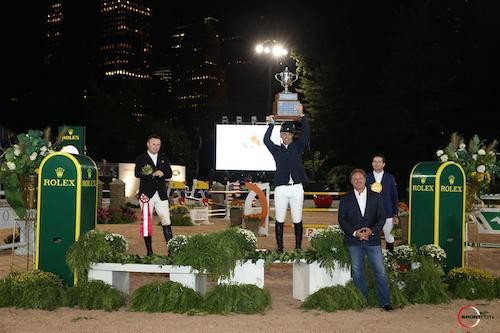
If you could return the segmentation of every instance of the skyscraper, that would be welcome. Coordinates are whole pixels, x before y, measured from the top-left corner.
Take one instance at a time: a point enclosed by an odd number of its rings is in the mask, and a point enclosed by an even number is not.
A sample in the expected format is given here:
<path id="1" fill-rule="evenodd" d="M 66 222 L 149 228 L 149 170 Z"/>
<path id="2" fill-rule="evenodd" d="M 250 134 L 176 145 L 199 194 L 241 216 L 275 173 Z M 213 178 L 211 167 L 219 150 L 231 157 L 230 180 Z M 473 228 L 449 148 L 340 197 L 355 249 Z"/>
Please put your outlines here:
<path id="1" fill-rule="evenodd" d="M 151 79 L 151 59 L 152 47 L 150 35 L 150 31 L 152 11 L 147 1 L 133 0 L 101 0 L 100 11 L 102 23 L 102 27 L 100 43 L 101 65 L 105 76 L 112 77 L 131 77 L 141 79 Z"/>

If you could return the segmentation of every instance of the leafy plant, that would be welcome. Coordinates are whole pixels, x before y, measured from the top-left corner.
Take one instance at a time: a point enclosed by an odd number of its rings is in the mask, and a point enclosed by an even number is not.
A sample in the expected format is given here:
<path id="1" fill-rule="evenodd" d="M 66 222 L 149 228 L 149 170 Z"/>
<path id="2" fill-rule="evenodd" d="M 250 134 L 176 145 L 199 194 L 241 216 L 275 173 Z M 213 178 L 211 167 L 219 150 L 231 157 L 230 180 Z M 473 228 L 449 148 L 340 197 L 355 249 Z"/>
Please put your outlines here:
<path id="1" fill-rule="evenodd" d="M 125 247 L 122 244 L 122 239 L 125 240 L 124 238 L 117 235 L 95 230 L 91 230 L 81 237 L 78 241 L 71 245 L 66 254 L 66 261 L 70 269 L 76 273 L 78 280 L 83 282 L 87 281 L 87 275 L 91 262 L 99 262 L 101 258 L 105 257 L 107 254 L 118 253 Z"/>
<path id="2" fill-rule="evenodd" d="M 199 309 L 202 303 L 203 298 L 191 288 L 184 287 L 179 283 L 171 281 L 166 282 L 156 281 L 143 286 L 134 291 L 131 298 L 131 309 L 135 311 L 158 312 L 166 312 L 185 313 L 190 311 L 194 311 Z"/>
<path id="3" fill-rule="evenodd" d="M 420 257 L 419 260 L 421 264 L 420 264 L 419 268 L 408 271 L 404 276 L 404 281 L 405 285 L 404 290 L 405 294 L 412 303 L 424 304 L 435 304 L 448 303 L 447 287 L 442 280 L 444 273 L 441 266 L 434 261 L 432 258 Z"/>
<path id="4" fill-rule="evenodd" d="M 36 175 L 41 162 L 45 157 L 53 151 L 52 143 L 50 141 L 50 130 L 46 129 L 44 132 L 37 130 L 30 130 L 26 133 L 19 134 L 17 137 L 17 143 L 5 150 L 5 153 L 0 156 L 0 182 L 4 187 L 5 197 L 10 206 L 14 209 L 19 218 L 24 218 L 26 209 L 24 201 L 22 197 L 22 183 L 30 176 Z"/>
<path id="5" fill-rule="evenodd" d="M 209 234 L 197 234 L 189 237 L 187 243 L 183 245 L 172 254 L 173 262 L 177 265 L 183 265 L 190 266 L 199 271 L 205 271 L 209 274 L 213 274 L 216 278 L 228 278 L 232 273 L 236 265 L 236 261 L 244 258 L 247 252 L 255 249 L 255 245 L 249 243 L 246 236 L 235 228 L 229 228 L 223 231 Z"/>
<path id="6" fill-rule="evenodd" d="M 495 292 L 496 298 L 500 298 L 500 277 L 496 277 L 494 282 L 495 286 Z"/>
<path id="7" fill-rule="evenodd" d="M 350 183 L 349 180 L 349 175 L 353 168 L 353 167 L 346 165 L 340 165 L 334 167 L 328 172 L 327 179 L 328 183 L 331 184 L 334 190 L 346 190 Z"/>
<path id="8" fill-rule="evenodd" d="M 218 313 L 222 314 L 235 313 L 242 313 L 247 314 L 262 313 L 271 306 L 271 296 L 268 290 L 260 288 L 254 285 L 249 284 L 237 285 L 230 285 L 222 284 L 215 287 L 206 294 L 203 304 L 203 310 L 209 313 Z"/>
<path id="9" fill-rule="evenodd" d="M 95 309 L 103 309 L 106 311 L 113 311 L 125 305 L 125 297 L 123 293 L 102 281 L 96 281 L 82 282 L 69 289 L 66 295 L 66 305 L 70 307 L 78 306 L 79 308 L 92 310 Z"/>
<path id="10" fill-rule="evenodd" d="M 455 268 L 449 271 L 447 276 L 447 280 L 450 290 L 453 292 L 455 297 L 473 300 L 474 299 L 491 299 L 495 297 L 495 277 L 490 273 L 481 269 L 463 267 L 461 268 Z"/>
<path id="11" fill-rule="evenodd" d="M 170 209 L 170 214 L 171 222 L 173 226 L 192 226 L 193 224 L 191 220 L 191 218 L 189 214 L 189 210 L 186 206 L 182 205 L 173 205 Z"/>
<path id="12" fill-rule="evenodd" d="M 349 267 L 351 262 L 349 253 L 347 249 L 344 245 L 344 233 L 337 224 L 327 229 L 321 229 L 316 231 L 310 238 L 310 243 L 312 250 L 316 252 L 316 257 L 319 262 L 321 267 L 324 267 L 332 274 L 337 265 L 344 268 Z"/>
<path id="13" fill-rule="evenodd" d="M 425 244 L 427 245 L 423 245 L 418 249 L 418 253 L 422 256 L 424 256 L 429 258 L 433 260 L 437 263 L 440 264 L 445 260 L 447 256 L 445 251 L 440 246 L 433 244 Z"/>
<path id="14" fill-rule="evenodd" d="M 0 281 L 0 306 L 14 306 L 19 308 L 53 310 L 63 305 L 65 295 L 65 291 L 62 280 L 53 273 L 34 270 L 22 273 L 12 272 L 4 279 Z"/>
<path id="15" fill-rule="evenodd" d="M 333 312 L 339 310 L 348 310 L 350 309 L 358 311 L 366 307 L 366 300 L 362 294 L 351 280 L 346 286 L 341 286 L 341 285 L 323 288 L 308 296 L 300 307 L 307 309 L 319 309 L 328 312 Z"/>
<path id="16" fill-rule="evenodd" d="M 415 256 L 415 252 L 413 248 L 411 246 L 407 245 L 401 245 L 394 248 L 394 256 L 399 264 L 410 264 L 413 260 Z"/>

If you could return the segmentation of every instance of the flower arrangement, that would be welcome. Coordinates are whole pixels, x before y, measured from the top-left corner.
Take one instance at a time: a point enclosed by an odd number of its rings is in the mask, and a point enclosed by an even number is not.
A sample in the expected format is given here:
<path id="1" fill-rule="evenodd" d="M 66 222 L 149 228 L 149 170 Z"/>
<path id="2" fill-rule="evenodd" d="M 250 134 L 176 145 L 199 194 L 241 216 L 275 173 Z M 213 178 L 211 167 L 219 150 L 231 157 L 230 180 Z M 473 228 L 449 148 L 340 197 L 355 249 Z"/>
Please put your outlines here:
<path id="1" fill-rule="evenodd" d="M 423 256 L 428 257 L 441 264 L 443 260 L 447 258 L 446 252 L 442 248 L 437 245 L 433 244 L 425 244 L 427 245 L 423 245 L 418 249 L 418 253 Z"/>
<path id="2" fill-rule="evenodd" d="M 394 256 L 399 264 L 411 264 L 412 261 L 415 255 L 415 250 L 414 252 L 413 248 L 408 245 L 401 245 L 394 248 Z"/>
<path id="3" fill-rule="evenodd" d="M 408 205 L 404 202 L 399 202 L 398 209 L 398 216 L 401 217 L 408 216 L 409 214 L 409 210 Z"/>
<path id="4" fill-rule="evenodd" d="M 169 240 L 167 247 L 168 245 L 168 252 L 171 256 L 178 252 L 181 248 L 188 244 L 188 240 L 189 240 L 187 236 L 181 234 L 177 234 L 179 235 L 175 235 L 172 239 Z"/>
<path id="5" fill-rule="evenodd" d="M 237 228 L 237 232 L 243 235 L 245 240 L 247 244 L 250 248 L 255 248 L 257 244 L 257 238 L 253 232 L 249 230 L 240 228 Z"/>
<path id="6" fill-rule="evenodd" d="M 2 156 L 0 156 L 0 182 L 4 187 L 6 200 L 15 211 L 19 218 L 23 218 L 25 214 L 26 206 L 22 196 L 22 184 L 28 180 L 29 176 L 36 176 L 41 162 L 49 154 L 53 151 L 53 147 L 50 141 L 50 130 L 46 129 L 44 132 L 36 130 L 30 130 L 26 133 L 19 134 L 17 137 L 18 142 L 5 150 Z"/>
<path id="7" fill-rule="evenodd" d="M 231 208 L 235 208 L 242 209 L 244 205 L 244 201 L 240 199 L 232 199 L 229 204 L 230 209 Z"/>
<path id="8" fill-rule="evenodd" d="M 104 238 L 108 244 L 110 244 L 113 250 L 113 252 L 118 253 L 123 253 L 127 251 L 128 249 L 128 242 L 123 235 L 115 233 L 109 233 L 111 234 L 106 234 Z"/>
<path id="9" fill-rule="evenodd" d="M 309 238 L 311 247 L 319 261 L 321 266 L 326 268 L 330 275 L 337 266 L 346 267 L 350 264 L 350 257 L 347 249 L 344 245 L 344 233 L 337 224 L 325 229 L 320 229 L 315 231 Z"/>
<path id="10" fill-rule="evenodd" d="M 475 134 L 466 146 L 464 142 L 464 138 L 455 132 L 451 136 L 450 142 L 447 147 L 436 152 L 438 159 L 443 162 L 449 161 L 453 161 L 461 165 L 465 172 L 467 184 L 470 188 L 466 190 L 472 194 L 484 194 L 489 188 L 489 186 L 495 175 L 500 174 L 500 166 L 496 160 L 495 148 L 499 142 L 495 140 L 488 145 Z"/>
<path id="11" fill-rule="evenodd" d="M 127 207 L 120 208 L 98 208 L 97 213 L 97 224 L 117 224 L 134 223 L 137 218 L 135 212 L 131 208 Z"/>

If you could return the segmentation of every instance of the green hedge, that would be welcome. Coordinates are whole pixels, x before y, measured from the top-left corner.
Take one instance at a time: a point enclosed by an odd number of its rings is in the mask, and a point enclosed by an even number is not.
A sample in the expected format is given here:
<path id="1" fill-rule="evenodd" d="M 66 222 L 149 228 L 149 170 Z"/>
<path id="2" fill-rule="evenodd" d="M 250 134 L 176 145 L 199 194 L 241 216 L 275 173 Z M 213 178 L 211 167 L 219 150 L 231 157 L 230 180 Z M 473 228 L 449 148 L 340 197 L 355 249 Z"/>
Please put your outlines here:
<path id="1" fill-rule="evenodd" d="M 258 313 L 262 313 L 271 306 L 271 296 L 268 290 L 260 288 L 254 285 L 249 284 L 239 285 L 227 285 L 223 284 L 216 286 L 206 294 L 202 307 L 205 312 L 222 314 L 235 313 L 251 314 Z"/>

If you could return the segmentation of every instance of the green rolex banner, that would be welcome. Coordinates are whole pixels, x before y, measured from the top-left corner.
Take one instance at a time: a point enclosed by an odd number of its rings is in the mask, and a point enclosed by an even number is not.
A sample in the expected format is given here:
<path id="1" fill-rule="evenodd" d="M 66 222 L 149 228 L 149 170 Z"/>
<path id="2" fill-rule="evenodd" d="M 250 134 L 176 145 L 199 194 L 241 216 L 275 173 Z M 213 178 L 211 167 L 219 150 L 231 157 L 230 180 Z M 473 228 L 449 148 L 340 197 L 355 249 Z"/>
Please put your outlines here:
<path id="1" fill-rule="evenodd" d="M 413 169 L 410 176 L 410 194 L 409 243 L 417 248 L 426 244 L 433 244 L 438 245 L 445 250 L 447 257 L 443 266 L 446 272 L 455 267 L 462 267 L 464 263 L 465 219 L 465 173 L 459 164 L 452 162 L 423 162 L 416 165 Z"/>
<path id="2" fill-rule="evenodd" d="M 62 134 L 62 140 L 60 146 L 63 147 L 70 146 L 73 150 L 66 150 L 72 153 L 77 151 L 79 155 L 80 154 L 85 154 L 85 148 L 86 130 L 85 126 L 59 126 L 59 134 L 63 133 Z"/>
<path id="3" fill-rule="evenodd" d="M 66 264 L 65 255 L 70 246 L 78 240 L 80 236 L 95 228 L 97 217 L 97 185 L 98 181 L 97 168 L 93 160 L 83 155 L 74 155 L 63 152 L 56 152 L 47 156 L 40 165 L 38 193 L 37 238 L 37 247 L 35 265 L 37 269 L 54 273 L 58 275 L 70 286 L 76 283 L 76 277 Z"/>

